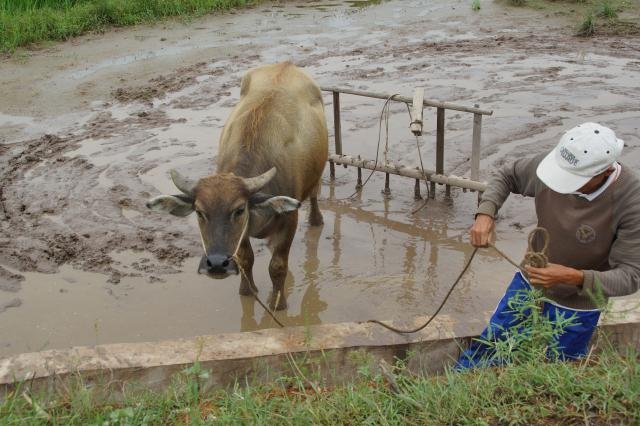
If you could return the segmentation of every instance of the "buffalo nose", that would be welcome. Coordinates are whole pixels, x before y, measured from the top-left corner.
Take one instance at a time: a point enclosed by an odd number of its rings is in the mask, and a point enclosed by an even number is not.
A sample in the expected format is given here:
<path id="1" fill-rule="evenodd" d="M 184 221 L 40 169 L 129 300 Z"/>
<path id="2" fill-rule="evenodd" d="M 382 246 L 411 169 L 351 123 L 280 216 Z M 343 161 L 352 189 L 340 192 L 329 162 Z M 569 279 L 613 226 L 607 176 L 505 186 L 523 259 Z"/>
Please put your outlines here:
<path id="1" fill-rule="evenodd" d="M 208 272 L 213 273 L 225 273 L 229 272 L 228 268 L 230 264 L 231 258 L 230 256 L 221 255 L 217 254 L 208 255 L 206 259 L 206 264 Z"/>

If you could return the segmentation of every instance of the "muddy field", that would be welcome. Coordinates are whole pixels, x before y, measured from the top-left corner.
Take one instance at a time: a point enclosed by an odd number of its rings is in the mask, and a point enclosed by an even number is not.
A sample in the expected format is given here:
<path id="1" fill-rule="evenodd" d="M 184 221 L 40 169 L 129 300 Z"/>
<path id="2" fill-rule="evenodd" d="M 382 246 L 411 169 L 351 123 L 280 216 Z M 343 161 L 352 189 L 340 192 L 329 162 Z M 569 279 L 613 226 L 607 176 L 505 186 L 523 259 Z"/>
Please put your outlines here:
<path id="1" fill-rule="evenodd" d="M 513 8 L 487 1 L 474 13 L 468 1 L 414 1 L 336 2 L 328 7 L 308 2 L 265 3 L 260 7 L 184 23 L 175 22 L 93 35 L 33 51 L 22 52 L 0 61 L 0 322 L 0 355 L 73 345 L 172 338 L 275 326 L 256 303 L 237 294 L 239 278 L 214 281 L 195 274 L 201 248 L 194 218 L 182 219 L 151 213 L 143 205 L 150 196 L 174 192 L 167 172 L 173 167 L 192 178 L 212 173 L 221 129 L 239 94 L 239 81 L 245 70 L 261 64 L 289 60 L 306 69 L 320 84 L 411 96 L 415 86 L 425 86 L 427 98 L 494 110 L 483 122 L 482 178 L 507 160 L 551 148 L 564 130 L 587 119 L 611 126 L 626 143 L 623 164 L 640 168 L 640 37 L 604 37 L 577 39 L 565 16 L 547 11 Z M 447 200 L 441 187 L 425 209 L 414 215 L 413 181 L 391 177 L 392 196 L 383 198 L 384 175 L 375 175 L 356 200 L 344 199 L 354 191 L 355 171 L 338 168 L 336 181 L 330 181 L 327 168 L 322 189 L 323 229 L 313 229 L 301 220 L 292 251 L 287 286 L 289 309 L 277 315 L 288 325 L 372 319 L 408 319 L 435 309 L 471 251 L 467 236 L 477 196 L 456 190 Z M 492 253 L 482 253 L 444 311 L 467 318 L 493 308 L 510 279 L 512 268 Z M 382 101 L 346 96 L 342 98 L 344 152 L 374 159 Z M 498 244 L 517 258 L 524 252 L 524 238 L 535 222 L 532 203 L 515 196 L 504 207 L 498 227 Z M 445 171 L 460 176 L 469 175 L 472 115 L 447 113 Z M 391 108 L 389 158 L 416 167 L 416 146 L 404 104 Z M 265 299 L 271 287 L 267 271 L 269 254 L 265 245 L 256 241 L 255 281 Z M 435 164 L 435 110 L 426 109 L 427 131 L 419 142 L 428 168 Z M 326 95 L 327 119 L 332 130 L 331 97 Z"/>

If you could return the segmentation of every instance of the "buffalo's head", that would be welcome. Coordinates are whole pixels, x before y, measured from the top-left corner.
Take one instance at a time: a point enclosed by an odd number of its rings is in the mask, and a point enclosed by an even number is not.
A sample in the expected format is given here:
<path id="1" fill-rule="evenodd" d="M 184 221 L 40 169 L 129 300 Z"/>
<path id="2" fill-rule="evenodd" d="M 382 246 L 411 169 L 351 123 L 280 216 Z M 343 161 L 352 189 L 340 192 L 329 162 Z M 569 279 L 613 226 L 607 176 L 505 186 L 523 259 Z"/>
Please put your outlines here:
<path id="1" fill-rule="evenodd" d="M 173 169 L 171 173 L 172 180 L 181 193 L 177 195 L 163 195 L 150 199 L 145 206 L 154 211 L 169 213 L 182 218 L 196 211 L 204 253 L 197 271 L 213 278 L 224 278 L 232 274 L 238 274 L 238 267 L 234 258 L 242 239 L 268 228 L 275 216 L 299 209 L 300 205 L 298 200 L 284 196 L 273 196 L 259 192 L 276 174 L 275 166 L 261 175 L 250 178 L 239 177 L 232 173 L 225 173 L 207 177 L 194 181 L 185 178 Z"/>

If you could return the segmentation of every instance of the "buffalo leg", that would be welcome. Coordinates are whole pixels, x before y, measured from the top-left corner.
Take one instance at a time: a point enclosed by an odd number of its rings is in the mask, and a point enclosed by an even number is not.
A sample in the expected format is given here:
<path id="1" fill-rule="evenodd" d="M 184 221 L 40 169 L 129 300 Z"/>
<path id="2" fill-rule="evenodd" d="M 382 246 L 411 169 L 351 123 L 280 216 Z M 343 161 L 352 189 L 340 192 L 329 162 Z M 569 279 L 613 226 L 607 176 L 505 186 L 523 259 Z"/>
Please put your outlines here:
<path id="1" fill-rule="evenodd" d="M 273 310 L 281 310 L 286 309 L 287 305 L 284 289 L 284 285 L 288 270 L 288 258 L 291 245 L 296 231 L 298 217 L 297 210 L 289 213 L 284 217 L 282 226 L 278 232 L 276 232 L 271 242 L 273 250 L 272 257 L 269 266 L 269 272 L 273 286 L 273 291 L 269 301 L 270 308 Z"/>
<path id="2" fill-rule="evenodd" d="M 241 281 L 239 291 L 239 295 L 248 296 L 258 291 L 253 279 L 252 270 L 254 262 L 254 254 L 248 237 L 242 243 L 238 254 L 239 268 L 241 268 Z"/>
<path id="3" fill-rule="evenodd" d="M 321 183 L 318 181 L 310 196 L 310 210 L 308 219 L 310 226 L 319 226 L 323 224 L 323 218 L 318 205 L 318 196 L 320 192 L 320 187 Z"/>

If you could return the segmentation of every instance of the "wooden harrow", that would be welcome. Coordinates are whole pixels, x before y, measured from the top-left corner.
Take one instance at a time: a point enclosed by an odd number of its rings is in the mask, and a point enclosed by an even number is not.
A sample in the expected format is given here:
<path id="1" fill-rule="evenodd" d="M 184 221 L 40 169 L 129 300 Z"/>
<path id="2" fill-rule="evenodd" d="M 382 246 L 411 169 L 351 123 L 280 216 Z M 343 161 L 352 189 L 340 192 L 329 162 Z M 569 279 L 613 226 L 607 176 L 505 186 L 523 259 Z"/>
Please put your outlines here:
<path id="1" fill-rule="evenodd" d="M 329 155 L 330 171 L 331 179 L 335 179 L 335 165 L 352 166 L 358 168 L 358 179 L 357 188 L 362 186 L 362 169 L 384 172 L 386 176 L 385 183 L 385 193 L 389 193 L 389 175 L 392 174 L 415 179 L 415 197 L 420 199 L 420 179 L 430 182 L 430 196 L 434 199 L 436 184 L 446 185 L 446 196 L 450 196 L 451 186 L 482 193 L 486 188 L 486 183 L 479 181 L 482 115 L 492 115 L 493 111 L 480 109 L 477 104 L 473 107 L 462 106 L 449 103 L 424 99 L 424 89 L 416 88 L 413 99 L 403 96 L 375 93 L 335 87 L 322 87 L 322 91 L 331 92 L 333 97 L 334 133 L 335 153 Z M 426 169 L 414 168 L 391 162 L 384 163 L 343 154 L 342 145 L 340 105 L 340 94 L 344 94 L 402 102 L 410 106 L 412 110 L 411 131 L 418 136 L 422 134 L 423 107 L 436 107 L 436 159 L 435 170 Z M 471 167 L 470 178 L 448 175 L 444 174 L 445 124 L 445 110 L 451 110 L 469 113 L 473 114 L 473 127 L 471 153 Z"/>

